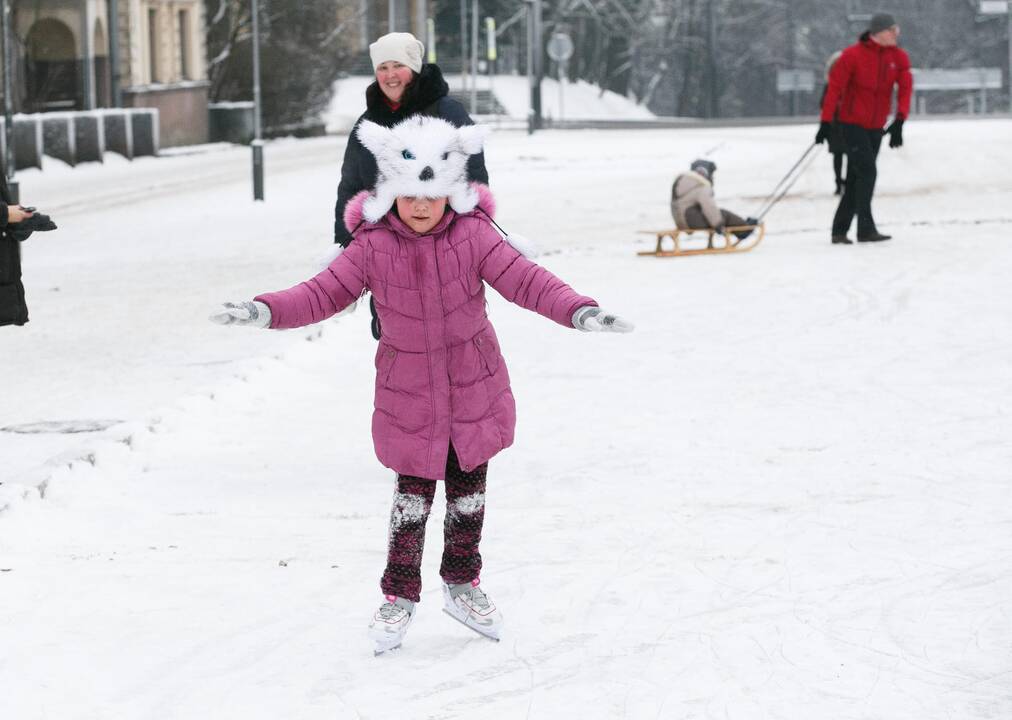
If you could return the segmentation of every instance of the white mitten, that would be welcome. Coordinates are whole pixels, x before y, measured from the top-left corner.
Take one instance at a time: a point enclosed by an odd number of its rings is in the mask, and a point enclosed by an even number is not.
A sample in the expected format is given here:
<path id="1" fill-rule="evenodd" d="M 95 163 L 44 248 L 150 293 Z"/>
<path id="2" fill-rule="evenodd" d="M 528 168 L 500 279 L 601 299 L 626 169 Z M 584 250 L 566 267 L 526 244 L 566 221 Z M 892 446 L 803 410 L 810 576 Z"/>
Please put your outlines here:
<path id="1" fill-rule="evenodd" d="M 258 301 L 246 301 L 239 303 L 227 302 L 220 308 L 210 315 L 209 319 L 213 322 L 223 325 L 250 326 L 261 328 L 269 328 L 271 321 L 271 312 L 267 305 Z"/>
<path id="2" fill-rule="evenodd" d="M 590 306 L 585 306 L 578 309 L 573 315 L 572 321 L 575 328 L 585 332 L 609 332 L 628 333 L 634 331 L 634 325 L 617 315 L 605 311 L 598 307 Z"/>

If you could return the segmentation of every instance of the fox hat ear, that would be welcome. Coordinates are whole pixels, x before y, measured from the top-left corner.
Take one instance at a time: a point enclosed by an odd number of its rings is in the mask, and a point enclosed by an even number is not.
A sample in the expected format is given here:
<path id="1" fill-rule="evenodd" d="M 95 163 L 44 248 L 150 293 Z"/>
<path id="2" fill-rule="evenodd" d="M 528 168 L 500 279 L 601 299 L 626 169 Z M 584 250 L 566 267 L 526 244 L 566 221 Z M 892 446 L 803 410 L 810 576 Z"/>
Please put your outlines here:
<path id="1" fill-rule="evenodd" d="M 462 152 L 468 155 L 474 155 L 482 152 L 484 143 L 489 131 L 488 127 L 484 125 L 469 125 L 460 127 L 458 131 L 459 144 Z"/>
<path id="2" fill-rule="evenodd" d="M 356 132 L 359 139 L 366 148 L 375 156 L 380 156 L 384 148 L 388 146 L 394 139 L 393 133 L 390 129 L 373 122 L 364 119 L 360 124 Z"/>

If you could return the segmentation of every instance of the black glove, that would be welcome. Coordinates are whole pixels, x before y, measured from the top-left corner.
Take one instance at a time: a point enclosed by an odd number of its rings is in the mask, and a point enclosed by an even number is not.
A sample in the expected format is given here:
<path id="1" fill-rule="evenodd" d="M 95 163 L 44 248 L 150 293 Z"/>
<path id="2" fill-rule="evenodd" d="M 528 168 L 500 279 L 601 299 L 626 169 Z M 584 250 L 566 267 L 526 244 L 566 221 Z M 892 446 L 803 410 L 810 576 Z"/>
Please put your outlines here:
<path id="1" fill-rule="evenodd" d="M 715 234 L 725 235 L 725 223 L 721 223 L 716 226 L 715 226 L 714 230 Z"/>
<path id="2" fill-rule="evenodd" d="M 760 220 L 753 217 L 749 217 L 745 219 L 744 224 L 748 226 L 758 226 Z"/>
<path id="3" fill-rule="evenodd" d="M 829 139 L 832 129 L 832 123 L 826 121 L 822 121 L 815 137 L 815 144 L 820 144 Z"/>
<path id="4" fill-rule="evenodd" d="M 885 131 L 890 135 L 889 148 L 897 148 L 903 145 L 902 127 L 903 129 L 904 119 L 897 117 L 889 126 Z"/>
<path id="5" fill-rule="evenodd" d="M 9 236 L 18 241 L 24 241 L 34 232 L 40 232 L 51 231 L 57 229 L 57 225 L 53 222 L 49 216 L 41 213 L 35 213 L 19 223 L 8 224 L 7 229 Z"/>

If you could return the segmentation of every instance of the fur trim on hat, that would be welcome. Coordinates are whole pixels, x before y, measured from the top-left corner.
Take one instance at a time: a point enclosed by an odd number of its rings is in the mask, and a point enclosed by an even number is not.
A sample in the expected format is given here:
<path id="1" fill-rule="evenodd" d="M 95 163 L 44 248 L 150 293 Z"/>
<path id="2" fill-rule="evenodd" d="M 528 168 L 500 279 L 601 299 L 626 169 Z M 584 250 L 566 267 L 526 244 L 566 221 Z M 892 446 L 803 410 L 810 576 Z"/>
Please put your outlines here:
<path id="1" fill-rule="evenodd" d="M 351 198 L 346 205 L 344 213 L 344 223 L 349 232 L 354 233 L 364 224 L 375 224 L 375 222 L 366 220 L 363 213 L 363 206 L 370 196 L 369 191 L 361 191 Z M 481 183 L 471 182 L 471 188 L 477 198 L 476 207 L 490 219 L 494 219 L 497 207 L 495 199 L 489 187 Z M 523 236 L 513 233 L 506 233 L 505 240 L 524 256 L 530 259 L 537 257 L 540 253 L 540 247 L 537 242 Z M 340 255 L 340 248 L 334 256 Z"/>
<path id="2" fill-rule="evenodd" d="M 378 173 L 374 191 L 361 207 L 365 220 L 376 222 L 388 212 L 398 197 L 447 197 L 453 210 L 460 214 L 470 212 L 478 203 L 478 194 L 467 181 L 467 161 L 469 156 L 482 152 L 488 128 L 477 125 L 456 127 L 451 123 L 436 117 L 413 116 L 389 129 L 367 120 L 360 123 L 357 132 L 358 139 L 376 158 Z"/>
<path id="3" fill-rule="evenodd" d="M 370 191 L 361 191 L 351 198 L 346 205 L 343 218 L 345 226 L 352 234 L 363 225 L 375 225 L 379 220 L 370 220 L 364 216 L 363 206 L 371 196 Z M 490 189 L 485 185 L 476 182 L 471 184 L 471 189 L 474 193 L 477 201 L 473 209 L 478 208 L 491 218 L 495 217 L 496 203 Z"/>
<path id="4" fill-rule="evenodd" d="M 495 218 L 496 208 L 496 204 L 494 196 L 488 186 L 480 183 L 472 182 L 471 186 L 478 195 L 477 206 L 480 209 L 491 218 Z"/>
<path id="5" fill-rule="evenodd" d="M 354 233 L 357 228 L 363 223 L 364 218 L 362 208 L 363 205 L 370 195 L 369 191 L 363 190 L 356 194 L 346 203 L 343 215 L 343 220 L 345 227 L 349 233 Z"/>

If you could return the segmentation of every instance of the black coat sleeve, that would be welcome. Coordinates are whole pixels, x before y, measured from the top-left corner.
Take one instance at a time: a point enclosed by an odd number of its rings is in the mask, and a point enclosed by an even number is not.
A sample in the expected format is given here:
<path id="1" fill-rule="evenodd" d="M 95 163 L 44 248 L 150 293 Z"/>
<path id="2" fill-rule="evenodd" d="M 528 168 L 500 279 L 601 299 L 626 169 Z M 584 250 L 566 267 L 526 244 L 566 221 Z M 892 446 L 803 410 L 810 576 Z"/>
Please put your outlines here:
<path id="1" fill-rule="evenodd" d="M 361 117 L 356 123 L 349 136 L 343 161 L 335 208 L 334 242 L 345 247 L 352 241 L 352 235 L 344 225 L 343 217 L 345 208 L 349 200 L 360 191 L 371 188 L 375 183 L 377 171 L 374 159 L 371 154 L 361 143 L 356 133 Z"/>
<path id="2" fill-rule="evenodd" d="M 461 103 L 449 97 L 445 97 L 440 101 L 439 112 L 440 117 L 447 120 L 457 127 L 467 126 L 475 124 Z M 488 185 L 489 181 L 485 161 L 484 152 L 472 156 L 468 159 L 467 170 L 469 180 Z"/>

